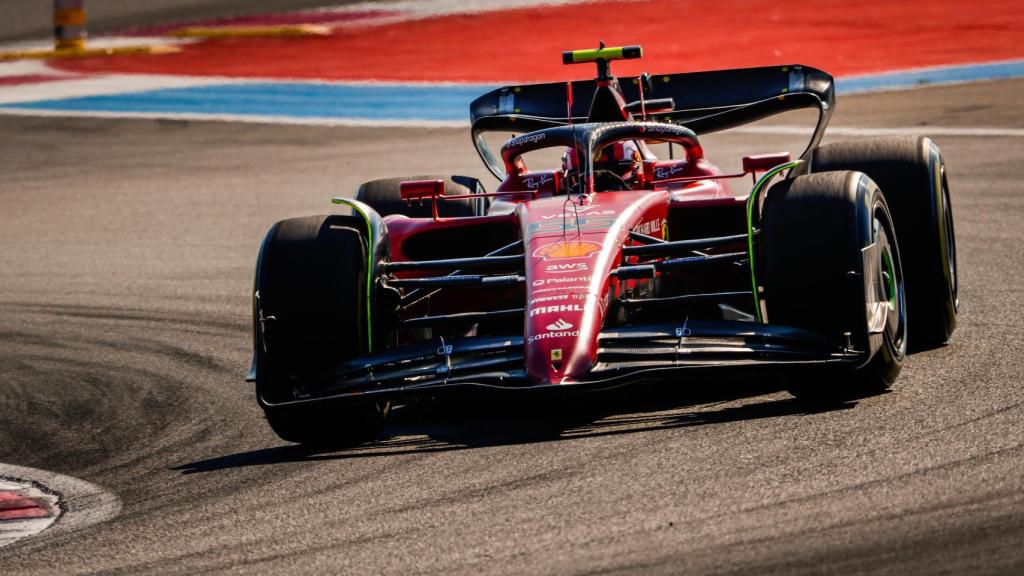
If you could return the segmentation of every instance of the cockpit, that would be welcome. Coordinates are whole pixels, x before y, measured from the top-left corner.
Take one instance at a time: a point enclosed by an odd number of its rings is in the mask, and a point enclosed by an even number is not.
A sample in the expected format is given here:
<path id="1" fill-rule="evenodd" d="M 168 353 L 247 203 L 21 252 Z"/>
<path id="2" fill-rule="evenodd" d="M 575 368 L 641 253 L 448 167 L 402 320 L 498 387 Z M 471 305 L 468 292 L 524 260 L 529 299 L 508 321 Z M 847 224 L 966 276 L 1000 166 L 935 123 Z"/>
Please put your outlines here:
<path id="1" fill-rule="evenodd" d="M 685 127 L 655 123 L 592 123 L 544 129 L 509 140 L 500 150 L 505 166 L 505 177 L 496 192 L 513 192 L 534 191 L 535 197 L 615 191 L 654 189 L 658 184 L 703 173 L 703 151 L 694 133 Z M 561 166 L 543 170 L 531 170 L 524 157 L 533 151 L 553 148 L 562 149 Z M 647 145 L 652 142 L 666 143 L 682 149 L 682 156 L 668 160 L 659 160 Z"/>

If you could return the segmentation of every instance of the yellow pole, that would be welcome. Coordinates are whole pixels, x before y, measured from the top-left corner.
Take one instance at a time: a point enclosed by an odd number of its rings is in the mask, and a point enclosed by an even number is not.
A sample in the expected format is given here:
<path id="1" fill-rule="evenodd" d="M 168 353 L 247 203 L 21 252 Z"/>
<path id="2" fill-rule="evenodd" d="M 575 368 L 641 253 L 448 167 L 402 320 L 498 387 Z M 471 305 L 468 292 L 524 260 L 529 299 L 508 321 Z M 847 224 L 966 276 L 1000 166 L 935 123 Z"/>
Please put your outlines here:
<path id="1" fill-rule="evenodd" d="M 54 28 L 54 49 L 12 51 L 0 52 L 0 62 L 12 60 L 29 59 L 79 58 L 121 55 L 146 54 L 167 54 L 177 52 L 181 50 L 176 46 L 158 44 L 152 45 L 119 46 L 87 49 L 86 13 L 83 0 L 54 0 L 53 22 Z"/>
<path id="2" fill-rule="evenodd" d="M 84 50 L 87 36 L 86 27 L 86 13 L 84 7 L 84 0 L 54 0 L 54 9 L 53 18 L 55 50 L 76 51 Z"/>

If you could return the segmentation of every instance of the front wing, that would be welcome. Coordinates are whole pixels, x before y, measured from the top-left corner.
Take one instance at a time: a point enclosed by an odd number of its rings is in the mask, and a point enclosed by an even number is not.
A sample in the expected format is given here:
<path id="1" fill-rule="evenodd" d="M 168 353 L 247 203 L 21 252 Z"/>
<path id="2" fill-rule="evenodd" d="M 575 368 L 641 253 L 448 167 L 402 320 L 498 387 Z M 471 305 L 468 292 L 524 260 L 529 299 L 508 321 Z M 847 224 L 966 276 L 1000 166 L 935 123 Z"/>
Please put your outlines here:
<path id="1" fill-rule="evenodd" d="M 321 379 L 322 385 L 314 389 L 307 388 L 287 402 L 269 403 L 259 398 L 264 407 L 323 402 L 345 403 L 407 399 L 469 389 L 504 391 L 560 391 L 602 389 L 663 379 L 677 386 L 686 384 L 688 376 L 789 371 L 825 366 L 853 369 L 869 361 L 869 352 L 854 350 L 844 343 L 810 331 L 777 325 L 721 320 L 689 320 L 679 323 L 607 328 L 599 335 L 597 361 L 589 373 L 571 381 L 560 383 L 538 383 L 528 378 L 524 366 L 523 337 L 487 336 L 435 341 L 406 346 L 346 361 Z"/>

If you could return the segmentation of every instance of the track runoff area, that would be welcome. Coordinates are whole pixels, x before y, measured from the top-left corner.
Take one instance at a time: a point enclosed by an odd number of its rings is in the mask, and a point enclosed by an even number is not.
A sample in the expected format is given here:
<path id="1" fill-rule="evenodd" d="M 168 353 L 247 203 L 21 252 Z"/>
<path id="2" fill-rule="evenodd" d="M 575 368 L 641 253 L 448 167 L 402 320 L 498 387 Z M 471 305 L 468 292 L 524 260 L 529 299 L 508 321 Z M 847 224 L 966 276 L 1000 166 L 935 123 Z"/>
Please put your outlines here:
<path id="1" fill-rule="evenodd" d="M 0 62 L 0 114 L 158 118 L 330 125 L 466 126 L 469 102 L 483 91 L 509 83 L 586 78 L 590 69 L 563 66 L 558 56 L 565 49 L 586 48 L 602 40 L 611 45 L 642 43 L 646 52 L 643 60 L 616 63 L 618 75 L 796 63 L 810 64 L 834 74 L 840 94 L 1024 76 L 1024 12 L 1016 2 L 1003 0 L 928 2 L 805 3 L 794 0 L 741 0 L 724 7 L 711 1 L 535 2 L 526 1 L 464 2 L 444 0 L 437 2 L 366 3 L 307 11 L 137 28 L 91 40 L 90 47 L 158 46 L 173 49 L 114 56 Z"/>
<path id="2" fill-rule="evenodd" d="M 0 114 L 23 116 L 158 118 L 332 126 L 465 126 L 469 101 L 481 92 L 502 84 L 584 77 L 585 70 L 560 66 L 558 55 L 563 49 L 588 47 L 603 39 L 610 44 L 643 43 L 645 60 L 617 63 L 616 74 L 806 62 L 836 74 L 840 93 L 912 89 L 921 86 L 1024 77 L 1024 14 L 1014 2 L 981 1 L 968 3 L 884 2 L 847 6 L 833 2 L 808 14 L 804 2 L 737 2 L 726 12 L 711 2 L 625 2 L 499 3 L 465 8 L 459 3 L 387 3 L 137 29 L 93 41 L 97 46 L 127 46 L 141 41 L 177 47 L 176 53 L 0 62 Z M 0 547 L 45 530 L 50 534 L 84 527 L 114 518 L 122 506 L 117 496 L 92 484 L 37 469 L 0 465 Z M 835 126 L 830 135 L 907 134 L 922 132 L 935 136 L 1024 136 L 1024 128 L 1012 125 L 905 126 L 889 118 L 883 127 Z M 312 34 L 201 38 L 174 33 L 186 24 L 201 27 L 312 25 L 326 28 Z M 678 20 L 662 17 L 643 18 L 645 14 L 678 14 L 685 8 L 686 28 L 702 31 L 701 37 L 680 41 Z M 751 133 L 786 134 L 797 130 L 786 125 L 751 128 Z"/>

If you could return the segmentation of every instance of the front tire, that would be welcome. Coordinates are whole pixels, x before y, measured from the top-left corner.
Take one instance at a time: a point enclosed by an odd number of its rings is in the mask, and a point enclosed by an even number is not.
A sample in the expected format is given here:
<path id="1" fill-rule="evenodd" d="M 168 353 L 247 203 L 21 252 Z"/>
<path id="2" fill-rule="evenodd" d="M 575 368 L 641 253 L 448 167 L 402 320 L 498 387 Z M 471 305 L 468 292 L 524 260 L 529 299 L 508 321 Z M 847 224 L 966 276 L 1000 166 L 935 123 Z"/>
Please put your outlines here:
<path id="1" fill-rule="evenodd" d="M 889 388 L 900 372 L 906 351 L 907 333 L 906 300 L 899 248 L 888 206 L 878 187 L 865 174 L 845 171 L 802 176 L 776 184 L 768 192 L 763 209 L 763 273 L 769 321 L 811 330 L 844 345 L 847 339 L 858 351 L 876 350 L 870 361 L 858 368 L 813 369 L 790 376 L 786 386 L 796 397 L 820 400 L 842 399 L 878 393 Z"/>
<path id="2" fill-rule="evenodd" d="M 381 433 L 388 406 L 378 403 L 338 406 L 324 405 L 320 403 L 279 405 L 300 399 L 328 378 L 332 369 L 344 360 L 365 352 L 366 333 L 364 308 L 361 304 L 368 274 L 367 253 L 364 237 L 347 216 L 314 216 L 280 221 L 271 228 L 264 241 L 258 262 L 254 302 L 254 323 L 257 366 L 256 381 L 257 397 L 272 429 L 284 440 L 315 446 L 338 446 L 373 440 Z"/>

